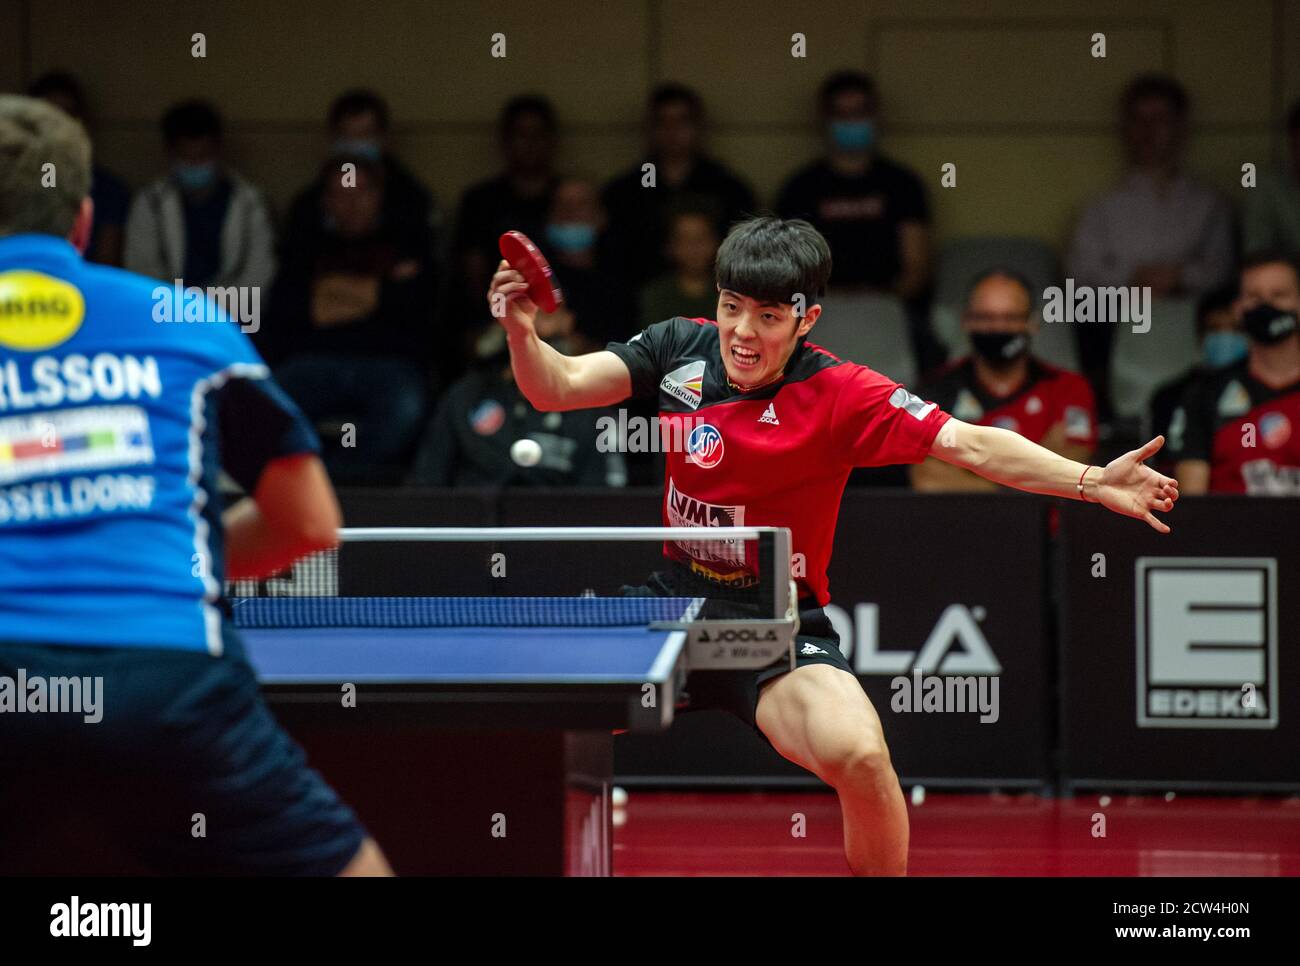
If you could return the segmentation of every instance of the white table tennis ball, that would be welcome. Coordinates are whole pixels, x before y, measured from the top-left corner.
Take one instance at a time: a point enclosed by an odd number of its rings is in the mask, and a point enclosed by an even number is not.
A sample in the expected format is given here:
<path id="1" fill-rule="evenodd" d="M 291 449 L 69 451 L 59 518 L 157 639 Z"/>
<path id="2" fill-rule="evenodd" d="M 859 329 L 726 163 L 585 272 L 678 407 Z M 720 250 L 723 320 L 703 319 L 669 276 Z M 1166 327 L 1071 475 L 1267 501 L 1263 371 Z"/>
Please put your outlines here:
<path id="1" fill-rule="evenodd" d="M 511 457 L 516 464 L 522 467 L 530 467 L 535 466 L 541 461 L 542 451 L 540 444 L 533 439 L 523 438 L 516 441 L 510 449 Z"/>

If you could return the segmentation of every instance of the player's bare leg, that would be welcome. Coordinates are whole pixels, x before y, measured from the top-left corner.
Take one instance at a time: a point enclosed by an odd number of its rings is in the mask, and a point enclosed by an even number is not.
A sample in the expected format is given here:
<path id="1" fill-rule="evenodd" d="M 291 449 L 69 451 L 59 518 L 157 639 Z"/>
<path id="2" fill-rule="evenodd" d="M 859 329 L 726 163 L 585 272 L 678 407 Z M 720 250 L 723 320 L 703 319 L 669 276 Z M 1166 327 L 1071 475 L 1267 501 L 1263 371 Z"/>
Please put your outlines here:
<path id="1" fill-rule="evenodd" d="M 767 683 L 759 696 L 756 723 L 782 755 L 821 778 L 838 792 L 843 816 L 846 858 L 854 875 L 906 875 L 909 825 L 905 799 L 890 759 L 879 717 L 855 676 L 829 665 L 808 664 Z"/>
<path id="2" fill-rule="evenodd" d="M 372 838 L 367 838 L 363 842 L 356 854 L 346 867 L 339 873 L 339 877 L 373 877 L 394 876 L 393 872 L 377 843 Z"/>

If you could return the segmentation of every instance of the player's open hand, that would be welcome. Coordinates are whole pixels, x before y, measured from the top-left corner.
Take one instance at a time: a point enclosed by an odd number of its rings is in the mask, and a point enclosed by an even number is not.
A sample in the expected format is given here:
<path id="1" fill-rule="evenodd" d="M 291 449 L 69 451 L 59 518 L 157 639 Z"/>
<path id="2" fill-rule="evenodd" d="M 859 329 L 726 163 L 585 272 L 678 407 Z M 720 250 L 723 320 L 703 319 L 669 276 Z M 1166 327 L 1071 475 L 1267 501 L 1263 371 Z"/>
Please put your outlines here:
<path id="1" fill-rule="evenodd" d="M 511 267 L 507 261 L 503 260 L 499 263 L 487 294 L 490 310 L 509 334 L 524 334 L 534 331 L 534 321 L 538 312 L 537 306 L 528 295 L 528 284 L 523 274 Z"/>
<path id="2" fill-rule="evenodd" d="M 1178 480 L 1161 475 L 1144 463 L 1162 448 L 1165 441 L 1164 436 L 1158 436 L 1138 449 L 1128 452 L 1105 466 L 1097 489 L 1098 501 L 1113 512 L 1143 520 L 1160 533 L 1169 533 L 1171 528 L 1153 515 L 1153 511 L 1169 512 L 1180 495 Z"/>

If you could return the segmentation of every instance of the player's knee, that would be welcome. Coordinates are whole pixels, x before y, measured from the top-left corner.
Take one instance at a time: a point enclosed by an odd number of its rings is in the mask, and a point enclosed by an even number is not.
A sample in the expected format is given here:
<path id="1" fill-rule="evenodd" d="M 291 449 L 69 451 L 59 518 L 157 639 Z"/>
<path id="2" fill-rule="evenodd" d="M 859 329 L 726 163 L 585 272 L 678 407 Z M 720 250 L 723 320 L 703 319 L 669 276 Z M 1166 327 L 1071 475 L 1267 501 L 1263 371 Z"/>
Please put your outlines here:
<path id="1" fill-rule="evenodd" d="M 897 781 L 888 749 L 881 735 L 875 734 L 866 734 L 847 744 L 829 764 L 830 783 L 837 788 L 854 788 L 865 791 L 870 791 Z"/>

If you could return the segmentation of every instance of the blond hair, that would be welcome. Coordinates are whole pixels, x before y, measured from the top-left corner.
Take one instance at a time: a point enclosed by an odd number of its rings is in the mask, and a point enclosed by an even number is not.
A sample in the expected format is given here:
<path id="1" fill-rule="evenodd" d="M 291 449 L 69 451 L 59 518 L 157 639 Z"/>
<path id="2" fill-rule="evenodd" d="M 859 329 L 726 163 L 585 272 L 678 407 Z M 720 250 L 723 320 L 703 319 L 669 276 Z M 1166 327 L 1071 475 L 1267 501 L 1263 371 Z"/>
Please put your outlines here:
<path id="1" fill-rule="evenodd" d="M 41 233 L 65 237 L 71 232 L 83 199 L 89 195 L 91 178 L 91 148 L 88 136 L 80 123 L 48 102 L 16 95 L 0 95 L 0 236 L 24 233 Z"/>

